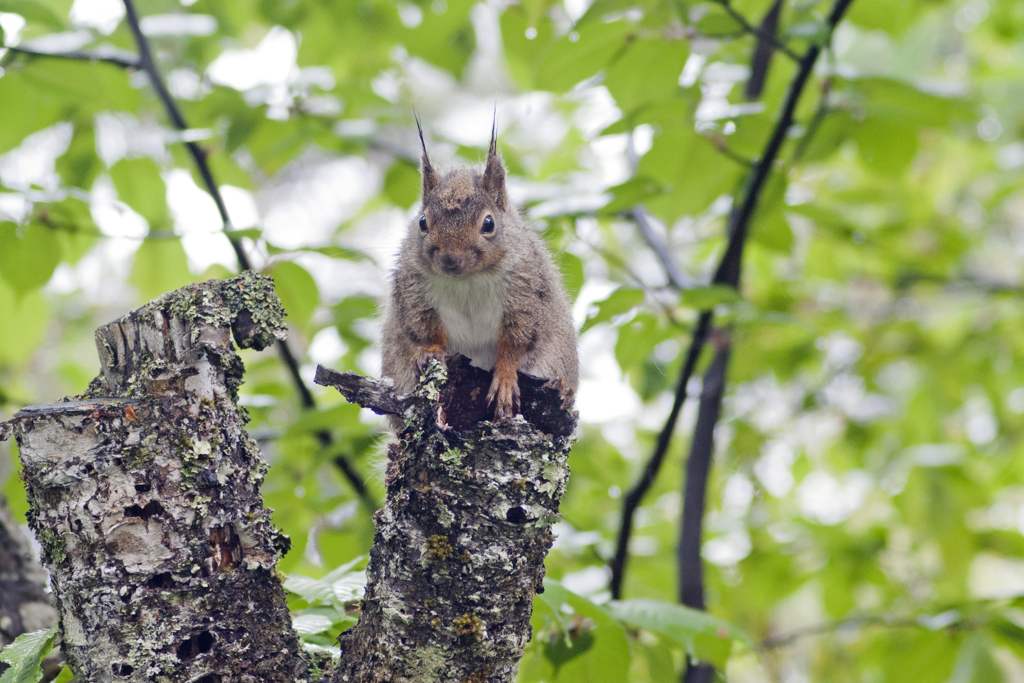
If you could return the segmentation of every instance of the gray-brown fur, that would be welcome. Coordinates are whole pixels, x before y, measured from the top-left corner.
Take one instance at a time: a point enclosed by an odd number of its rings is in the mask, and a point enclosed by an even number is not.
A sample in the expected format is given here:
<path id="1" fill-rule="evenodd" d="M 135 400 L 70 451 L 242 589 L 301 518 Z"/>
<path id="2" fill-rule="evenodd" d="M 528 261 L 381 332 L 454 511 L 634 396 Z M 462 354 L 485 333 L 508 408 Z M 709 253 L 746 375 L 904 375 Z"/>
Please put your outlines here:
<path id="1" fill-rule="evenodd" d="M 544 244 L 508 200 L 505 185 L 505 170 L 493 135 L 485 169 L 459 168 L 441 174 L 432 166 L 424 146 L 421 168 L 423 191 L 421 211 L 411 223 L 391 279 L 391 290 L 383 322 L 383 375 L 392 379 L 399 394 L 413 390 L 425 360 L 460 353 L 470 358 L 475 365 L 495 372 L 487 399 L 495 405 L 495 420 L 508 420 L 519 411 L 519 391 L 515 371 L 561 380 L 568 400 L 579 382 L 576 343 L 569 303 L 558 273 Z"/>

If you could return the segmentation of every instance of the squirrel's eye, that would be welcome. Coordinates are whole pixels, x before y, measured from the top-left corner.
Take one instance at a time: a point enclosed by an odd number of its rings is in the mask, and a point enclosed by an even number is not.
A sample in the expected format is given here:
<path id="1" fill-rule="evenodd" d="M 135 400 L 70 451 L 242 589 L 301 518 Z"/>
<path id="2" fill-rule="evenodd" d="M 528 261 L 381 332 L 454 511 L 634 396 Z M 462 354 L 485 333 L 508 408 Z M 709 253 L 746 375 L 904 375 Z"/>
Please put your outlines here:
<path id="1" fill-rule="evenodd" d="M 425 215 L 421 215 L 419 222 L 419 227 L 422 233 L 427 233 L 428 229 L 427 221 Z"/>
<path id="2" fill-rule="evenodd" d="M 490 234 L 494 232 L 495 228 L 495 223 L 493 217 L 487 214 L 483 220 L 481 231 L 484 234 Z"/>

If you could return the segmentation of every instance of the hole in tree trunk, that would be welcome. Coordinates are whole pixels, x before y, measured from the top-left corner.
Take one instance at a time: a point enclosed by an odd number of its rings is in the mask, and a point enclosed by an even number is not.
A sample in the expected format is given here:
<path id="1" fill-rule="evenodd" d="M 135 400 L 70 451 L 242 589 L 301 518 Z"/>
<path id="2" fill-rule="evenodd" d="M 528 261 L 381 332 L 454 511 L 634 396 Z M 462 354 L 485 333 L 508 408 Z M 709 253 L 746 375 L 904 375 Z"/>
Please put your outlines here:
<path id="1" fill-rule="evenodd" d="M 192 659 L 199 655 L 210 651 L 214 643 L 214 636 L 208 631 L 204 631 L 183 642 L 177 649 L 177 655 L 180 660 L 185 661 Z"/>
<path id="2" fill-rule="evenodd" d="M 527 516 L 525 510 L 520 507 L 509 508 L 506 514 L 506 520 L 514 524 L 524 524 L 527 520 Z"/>
<path id="3" fill-rule="evenodd" d="M 170 572 L 164 572 L 155 575 L 147 581 L 147 587 L 160 590 L 166 590 L 171 588 L 176 584 Z"/>
<path id="4" fill-rule="evenodd" d="M 148 519 L 156 515 L 162 514 L 164 511 L 161 505 L 156 501 L 151 501 L 143 507 L 137 505 L 133 505 L 126 508 L 124 512 L 125 517 L 138 517 L 144 520 Z"/>

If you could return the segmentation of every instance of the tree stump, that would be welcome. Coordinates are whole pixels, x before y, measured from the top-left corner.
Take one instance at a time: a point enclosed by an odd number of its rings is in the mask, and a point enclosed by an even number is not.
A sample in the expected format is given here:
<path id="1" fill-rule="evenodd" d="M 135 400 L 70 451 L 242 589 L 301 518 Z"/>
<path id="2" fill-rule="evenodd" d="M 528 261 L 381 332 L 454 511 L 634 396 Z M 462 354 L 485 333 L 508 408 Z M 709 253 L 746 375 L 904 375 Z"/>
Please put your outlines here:
<path id="1" fill-rule="evenodd" d="M 491 424 L 485 398 L 492 375 L 471 366 L 465 358 L 448 359 L 448 372 L 434 360 L 412 395 L 396 397 L 389 383 L 318 368 L 315 382 L 336 387 L 347 398 L 381 414 L 398 415 L 406 427 L 388 450 L 386 506 L 375 515 L 376 531 L 367 572 L 367 587 L 358 624 L 341 635 L 342 659 L 331 681 L 354 683 L 510 683 L 514 679 L 525 646 L 531 636 L 530 620 L 534 595 L 543 590 L 544 560 L 554 538 L 551 531 L 569 475 L 568 456 L 576 424 L 576 413 L 563 409 L 559 385 L 519 373 L 524 418 L 503 424 Z"/>
<path id="2" fill-rule="evenodd" d="M 64 650 L 77 680 L 194 683 L 308 681 L 275 565 L 290 543 L 273 525 L 259 491 L 266 469 L 254 441 L 244 432 L 245 414 L 235 403 L 244 368 L 231 343 L 261 349 L 283 335 L 283 312 L 269 278 L 248 272 L 231 280 L 206 282 L 169 293 L 95 333 L 103 371 L 81 398 L 21 410 L 0 432 L 14 431 L 30 503 L 29 521 L 40 542 L 60 614 Z"/>

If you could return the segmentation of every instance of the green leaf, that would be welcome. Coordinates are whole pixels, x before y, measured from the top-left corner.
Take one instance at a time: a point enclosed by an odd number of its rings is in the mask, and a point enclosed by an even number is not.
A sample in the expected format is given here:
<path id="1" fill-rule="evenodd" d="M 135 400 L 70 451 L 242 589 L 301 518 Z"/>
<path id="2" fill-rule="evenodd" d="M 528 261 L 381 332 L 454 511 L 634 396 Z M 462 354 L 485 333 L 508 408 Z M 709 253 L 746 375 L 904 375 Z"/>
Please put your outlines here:
<path id="1" fill-rule="evenodd" d="M 657 317 L 648 313 L 638 313 L 634 318 L 620 327 L 615 347 L 615 357 L 623 371 L 629 372 L 642 366 L 656 346 L 670 335 L 669 331 L 661 325 Z"/>
<path id="2" fill-rule="evenodd" d="M 556 678 L 562 666 L 576 658 L 585 655 L 593 646 L 595 639 L 591 629 L 585 625 L 575 630 L 577 634 L 565 637 L 555 637 L 544 643 L 544 655 L 554 666 Z"/>
<path id="3" fill-rule="evenodd" d="M 422 21 L 416 28 L 403 30 L 398 38 L 411 55 L 417 56 L 458 76 L 469 62 L 475 48 L 475 33 L 468 13 L 476 0 L 443 0 L 439 2 L 424 2 L 420 7 L 422 14 Z"/>
<path id="4" fill-rule="evenodd" d="M 784 198 L 787 184 L 783 173 L 773 173 L 763 188 L 761 197 L 750 227 L 752 240 L 774 251 L 787 253 L 791 251 L 793 243 L 793 234 L 785 217 L 784 211 L 786 207 Z"/>
<path id="5" fill-rule="evenodd" d="M 890 176 L 895 176 L 905 171 L 916 154 L 918 147 L 918 126 L 910 122 L 897 119 L 869 118 L 855 127 L 852 133 L 852 138 L 857 141 L 862 157 L 872 169 Z"/>
<path id="6" fill-rule="evenodd" d="M 65 23 L 48 7 L 44 4 L 33 0 L 0 0 L 0 12 L 7 12 L 19 14 L 28 21 L 38 23 L 56 31 L 61 31 L 66 28 Z"/>
<path id="7" fill-rule="evenodd" d="M 664 635 L 682 645 L 690 655 L 700 660 L 711 663 L 718 668 L 724 668 L 735 641 L 750 643 L 749 638 L 733 626 L 702 611 L 670 603 L 647 599 L 612 601 L 608 606 L 609 612 L 616 618 L 631 625 Z"/>
<path id="8" fill-rule="evenodd" d="M 706 4 L 702 6 L 708 9 L 696 23 L 696 28 L 702 34 L 709 36 L 713 36 L 732 35 L 743 30 L 742 25 L 737 22 L 730 14 L 720 7 L 714 4 Z"/>
<path id="9" fill-rule="evenodd" d="M 290 574 L 284 584 L 285 589 L 301 597 L 308 602 L 329 602 L 334 595 L 331 583 L 295 574 Z"/>
<path id="10" fill-rule="evenodd" d="M 865 29 L 880 29 L 894 35 L 902 34 L 908 26 L 913 25 L 916 15 L 920 13 L 922 3 L 917 0 L 907 0 L 893 4 L 887 0 L 860 0 L 851 4 L 846 18 Z"/>
<path id="11" fill-rule="evenodd" d="M 321 615 L 311 614 L 301 614 L 293 617 L 293 627 L 299 636 L 304 636 L 317 634 L 329 630 L 334 624 L 334 620 Z"/>
<path id="12" fill-rule="evenodd" d="M 554 42 L 541 59 L 537 67 L 536 76 L 536 84 L 538 88 L 559 92 L 565 92 L 581 81 L 598 73 L 624 46 L 625 37 L 634 29 L 632 25 L 624 21 L 617 21 L 608 23 L 592 23 L 585 25 Z"/>
<path id="13" fill-rule="evenodd" d="M 680 89 L 678 81 L 689 54 L 689 44 L 681 40 L 665 40 L 634 39 L 629 45 L 625 52 L 615 59 L 607 69 L 604 83 L 622 111 L 628 112 L 649 104 L 673 98 Z"/>
<path id="14" fill-rule="evenodd" d="M 711 285 L 703 287 L 695 287 L 683 291 L 680 296 L 680 302 L 684 306 L 703 311 L 711 310 L 720 305 L 729 305 L 738 303 L 743 300 L 735 288 L 726 285 Z"/>
<path id="15" fill-rule="evenodd" d="M 829 35 L 829 26 L 824 20 L 817 19 L 797 23 L 790 26 L 786 31 L 784 35 L 789 37 L 802 39 L 814 43 L 821 43 L 827 39 Z"/>
<path id="16" fill-rule="evenodd" d="M 305 269 L 291 261 L 283 260 L 274 263 L 268 271 L 275 281 L 275 290 L 292 322 L 300 327 L 304 327 L 308 322 L 319 304 L 319 292 L 314 279 Z"/>
<path id="17" fill-rule="evenodd" d="M 56 162 L 56 169 L 67 185 L 82 188 L 87 188 L 91 187 L 96 177 L 103 169 L 103 164 L 96 152 L 96 143 L 92 117 L 87 115 L 80 115 L 73 120 L 73 135 L 68 149 Z"/>
<path id="18" fill-rule="evenodd" d="M 644 300 L 644 292 L 640 289 L 621 287 L 615 291 L 608 297 L 602 301 L 597 303 L 597 311 L 588 317 L 580 331 L 581 335 L 597 324 L 609 321 L 614 317 L 630 311 Z"/>
<path id="19" fill-rule="evenodd" d="M 136 110 L 140 92 L 130 86 L 124 70 L 112 65 L 99 63 L 85 63 L 74 60 L 48 59 L 35 59 L 26 63 L 20 62 L 7 66 L 4 74 L 0 79 L 0 102 L 18 102 L 18 107 L 6 107 L 0 131 L 0 154 L 19 145 L 26 136 L 64 120 L 81 120 L 103 110 Z"/>
<path id="20" fill-rule="evenodd" d="M 0 277 L 10 285 L 18 294 L 24 294 L 44 286 L 50 279 L 61 258 L 61 245 L 55 231 L 34 223 L 27 226 L 20 233 L 17 225 L 7 222 L 0 222 Z"/>
<path id="21" fill-rule="evenodd" d="M 150 158 L 123 159 L 110 168 L 110 175 L 121 200 L 125 202 L 148 222 L 151 231 L 172 229 L 172 225 L 166 199 L 166 186 L 161 175 L 159 166 Z"/>
<path id="22" fill-rule="evenodd" d="M 630 210 L 638 204 L 643 203 L 655 196 L 664 192 L 662 186 L 650 178 L 642 176 L 636 176 L 619 185 L 609 188 L 608 192 L 612 193 L 613 199 L 599 211 L 604 215 L 615 215 Z"/>
<path id="23" fill-rule="evenodd" d="M 665 192 L 647 201 L 647 208 L 667 224 L 672 224 L 680 215 L 694 215 L 706 210 L 712 202 L 720 196 L 734 191 L 745 169 L 739 164 L 716 151 L 712 143 L 695 131 L 689 120 L 678 124 L 663 127 L 661 133 L 655 137 L 652 148 L 639 162 L 637 176 L 647 176 L 665 188 Z"/>
<path id="24" fill-rule="evenodd" d="M 62 251 L 62 259 L 74 263 L 93 245 L 98 234 L 98 229 L 93 220 L 89 204 L 78 197 L 68 197 L 61 201 L 50 203 L 37 203 L 33 208 L 34 221 L 45 227 L 53 229 L 67 248 Z"/>
<path id="25" fill-rule="evenodd" d="M 56 636 L 58 627 L 54 625 L 48 629 L 20 635 L 0 653 L 0 660 L 11 666 L 0 678 L 0 683 L 35 683 L 42 679 L 43 673 L 40 663 L 49 652 Z"/>
<path id="26" fill-rule="evenodd" d="M 53 683 L 68 683 L 73 680 L 74 675 L 71 669 L 65 664 L 62 669 L 59 675 L 54 679 Z"/>
<path id="27" fill-rule="evenodd" d="M 165 293 L 179 288 L 193 281 L 184 249 L 179 239 L 145 239 L 136 252 L 129 280 L 136 286 L 143 301 L 149 301 Z"/>
<path id="28" fill-rule="evenodd" d="M 586 681 L 590 683 L 626 683 L 629 679 L 631 656 L 628 642 L 621 626 L 602 609 L 587 599 L 570 592 L 557 582 L 545 578 L 544 592 L 536 597 L 534 604 L 535 612 L 552 627 L 542 634 L 544 641 L 542 650 L 554 671 L 558 681 Z"/>
<path id="29" fill-rule="evenodd" d="M 410 207 L 419 199 L 421 187 L 419 172 L 412 166 L 399 160 L 390 167 L 385 177 L 384 188 L 385 195 L 397 206 L 404 208 Z"/>
<path id="30" fill-rule="evenodd" d="M 14 363 L 23 361 L 36 351 L 44 335 L 49 319 L 49 307 L 41 292 L 37 290 L 24 295 L 19 295 L 0 280 L 0 320 L 5 330 L 17 330 L 16 334 L 0 334 L 0 360 Z"/>
<path id="31" fill-rule="evenodd" d="M 550 45 L 553 39 L 553 23 L 545 18 L 533 22 L 521 6 L 512 5 L 503 12 L 500 20 L 506 63 L 515 82 L 524 90 L 536 89 L 537 64 Z"/>

